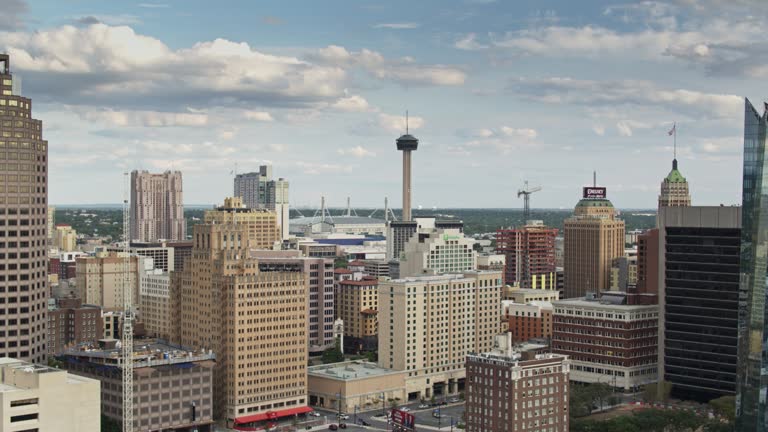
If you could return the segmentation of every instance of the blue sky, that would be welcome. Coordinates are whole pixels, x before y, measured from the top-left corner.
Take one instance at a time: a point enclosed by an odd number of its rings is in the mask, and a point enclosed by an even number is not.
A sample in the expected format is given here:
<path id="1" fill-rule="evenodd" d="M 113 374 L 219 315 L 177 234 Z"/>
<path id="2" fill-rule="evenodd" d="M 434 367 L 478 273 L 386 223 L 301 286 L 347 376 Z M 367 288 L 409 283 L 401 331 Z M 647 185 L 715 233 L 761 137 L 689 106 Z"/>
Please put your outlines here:
<path id="1" fill-rule="evenodd" d="M 44 120 L 44 135 L 50 144 L 50 203 L 57 204 L 120 202 L 122 171 L 180 169 L 184 173 L 185 201 L 191 205 L 219 202 L 232 191 L 231 170 L 252 171 L 263 163 L 273 163 L 275 175 L 290 179 L 293 204 L 317 206 L 323 194 L 331 205 L 343 205 L 348 194 L 356 206 L 381 206 L 384 196 L 400 203 L 400 159 L 393 142 L 403 130 L 405 109 L 411 112 L 411 132 L 422 140 L 414 159 L 414 204 L 429 207 L 521 207 L 515 193 L 526 179 L 544 189 L 531 200 L 535 207 L 573 207 L 594 169 L 618 207 L 654 207 L 661 180 L 671 168 L 672 142 L 666 131 L 677 121 L 679 166 L 691 184 L 694 205 L 738 204 L 740 197 L 743 96 L 758 104 L 766 97 L 763 84 L 768 75 L 767 11 L 758 0 L 676 0 L 645 2 L 567 1 L 219 1 L 164 0 L 139 2 L 8 0 L 0 20 L 0 50 L 9 52 L 14 73 L 23 78 L 24 94 L 33 98 L 34 117 Z"/>

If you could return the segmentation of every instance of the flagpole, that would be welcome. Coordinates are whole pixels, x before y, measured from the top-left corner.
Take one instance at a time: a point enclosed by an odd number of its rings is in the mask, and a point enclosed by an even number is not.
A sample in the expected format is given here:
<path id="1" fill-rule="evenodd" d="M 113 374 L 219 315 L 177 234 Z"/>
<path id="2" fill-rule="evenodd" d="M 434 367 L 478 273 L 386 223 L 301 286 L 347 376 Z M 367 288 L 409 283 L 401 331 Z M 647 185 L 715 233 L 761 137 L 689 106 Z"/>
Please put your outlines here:
<path id="1" fill-rule="evenodd" d="M 673 150 L 674 155 L 674 159 L 676 159 L 676 138 L 677 136 L 676 121 L 673 126 L 674 132 L 674 152 Z"/>

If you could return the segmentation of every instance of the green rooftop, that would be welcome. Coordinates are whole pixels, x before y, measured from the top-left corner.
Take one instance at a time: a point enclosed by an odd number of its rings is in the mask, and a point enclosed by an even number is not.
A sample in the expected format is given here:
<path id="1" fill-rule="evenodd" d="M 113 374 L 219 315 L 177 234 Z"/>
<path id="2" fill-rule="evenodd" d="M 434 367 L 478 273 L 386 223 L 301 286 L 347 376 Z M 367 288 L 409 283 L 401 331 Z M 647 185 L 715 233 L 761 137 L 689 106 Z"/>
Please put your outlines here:
<path id="1" fill-rule="evenodd" d="M 611 201 L 607 199 L 598 199 L 582 198 L 576 205 L 576 207 L 613 207 Z"/>
<path id="2" fill-rule="evenodd" d="M 677 160 L 675 158 L 673 161 L 673 165 L 672 169 L 668 175 L 665 179 L 666 182 L 675 183 L 685 183 L 686 181 L 685 177 L 681 174 L 678 168 Z"/>

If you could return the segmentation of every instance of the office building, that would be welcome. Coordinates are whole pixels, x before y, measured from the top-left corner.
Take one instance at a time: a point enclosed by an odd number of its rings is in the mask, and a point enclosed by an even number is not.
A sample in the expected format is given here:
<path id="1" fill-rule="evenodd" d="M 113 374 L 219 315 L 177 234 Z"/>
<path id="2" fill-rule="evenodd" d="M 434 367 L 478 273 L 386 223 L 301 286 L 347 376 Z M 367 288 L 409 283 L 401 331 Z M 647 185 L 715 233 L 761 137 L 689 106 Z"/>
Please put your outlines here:
<path id="1" fill-rule="evenodd" d="M 4 357 L 0 361 L 0 431 L 7 432 L 45 431 L 70 432 L 101 432 L 99 381 L 72 374 L 65 371 Z"/>
<path id="2" fill-rule="evenodd" d="M 614 259 L 624 255 L 625 227 L 624 221 L 616 218 L 616 213 L 612 204 L 606 197 L 606 188 L 596 187 L 584 187 L 583 197 L 576 205 L 573 216 L 564 221 L 564 298 L 584 297 L 589 292 L 599 294 L 610 289 L 611 265 Z"/>
<path id="3" fill-rule="evenodd" d="M 70 225 L 60 224 L 55 226 L 54 241 L 54 246 L 59 249 L 60 252 L 71 252 L 76 250 L 77 233 Z"/>
<path id="4" fill-rule="evenodd" d="M 548 290 L 526 289 L 507 285 L 502 290 L 502 300 L 509 300 L 518 303 L 525 304 L 533 301 L 552 302 L 560 299 L 560 293 L 555 290 Z"/>
<path id="5" fill-rule="evenodd" d="M 111 252 L 101 252 L 94 256 L 80 256 L 76 258 L 76 285 L 78 292 L 77 296 L 86 304 L 98 305 L 104 308 L 123 308 L 123 292 L 124 286 L 127 282 L 133 291 L 133 299 L 139 299 L 139 281 L 141 272 L 152 268 L 152 260 L 136 256 L 129 257 L 129 267 L 128 272 L 126 276 L 125 259 L 123 253 Z"/>
<path id="6" fill-rule="evenodd" d="M 47 258 L 48 160 L 47 142 L 42 139 L 42 121 L 32 118 L 31 100 L 20 95 L 20 87 L 10 72 L 10 56 L 0 53 L 0 146 L 3 150 L 0 154 L 4 168 L 0 177 L 0 187 L 4 192 L 0 197 L 0 235 L 2 239 L 0 245 L 6 253 L 0 256 L 0 312 L 2 316 L 0 325 L 6 332 L 0 338 L 0 355 L 39 363 L 44 361 L 46 353 L 45 345 L 46 303 L 48 296 Z"/>
<path id="7" fill-rule="evenodd" d="M 305 278 L 309 295 L 308 316 L 309 323 L 308 330 L 308 346 L 310 355 L 319 355 L 325 350 L 334 346 L 333 329 L 335 304 L 333 259 L 327 258 L 302 257 L 299 251 L 292 250 L 284 251 L 251 250 L 250 257 L 258 260 L 259 270 L 263 272 L 273 271 L 288 272 L 298 272 Z"/>
<path id="8" fill-rule="evenodd" d="M 51 247 L 54 245 L 55 223 L 55 206 L 48 206 L 47 213 L 47 231 L 48 246 Z"/>
<path id="9" fill-rule="evenodd" d="M 502 301 L 502 318 L 505 324 L 504 330 L 509 332 L 516 343 L 528 341 L 532 339 L 550 339 L 552 332 L 552 320 L 553 310 L 552 303 L 547 301 L 532 301 L 528 303 L 517 303 L 510 301 Z"/>
<path id="10" fill-rule="evenodd" d="M 554 314 L 553 323 L 552 352 L 568 355 L 571 361 L 571 381 L 583 383 L 603 383 L 628 391 L 657 381 L 657 353 L 659 317 L 659 307 L 655 305 L 630 305 L 612 304 L 606 301 L 592 297 L 577 299 L 566 299 L 553 302 Z"/>
<path id="11" fill-rule="evenodd" d="M 389 260 L 400 259 L 406 243 L 407 243 L 416 232 L 427 232 L 436 229 L 455 229 L 463 233 L 463 221 L 437 220 L 433 217 L 418 217 L 411 221 L 390 221 L 387 226 L 387 243 L 386 258 Z"/>
<path id="12" fill-rule="evenodd" d="M 145 340 L 135 342 L 133 355 L 134 409 L 134 423 L 136 431 L 151 431 L 186 432 L 192 430 L 207 432 L 212 430 L 213 418 L 213 372 L 217 357 L 208 351 L 192 350 L 157 340 Z M 122 424 L 122 368 L 119 347 L 116 340 L 103 340 L 98 344 L 87 344 L 74 347 L 58 357 L 69 372 L 101 382 L 101 413 L 112 421 Z"/>
<path id="13" fill-rule="evenodd" d="M 765 312 L 767 305 L 766 289 L 768 264 L 765 252 L 768 248 L 768 226 L 766 213 L 768 186 L 763 181 L 766 174 L 766 134 L 768 130 L 768 104 L 761 116 L 747 99 L 745 101 L 743 173 L 742 222 L 738 330 L 738 356 L 736 408 L 736 432 L 760 432 L 768 429 L 768 408 L 766 404 L 768 361 L 765 354 L 768 349 Z"/>
<path id="14" fill-rule="evenodd" d="M 103 326 L 102 311 L 100 307 L 93 305 L 83 305 L 79 298 L 63 298 L 55 300 L 54 306 L 48 310 L 48 322 L 47 326 L 48 336 L 47 348 L 49 355 L 57 355 L 72 346 L 84 343 L 93 343 L 103 338 Z"/>
<path id="15" fill-rule="evenodd" d="M 259 208 L 266 208 L 268 192 L 268 183 L 272 178 L 272 165 L 263 165 L 259 167 L 259 171 L 240 174 L 236 174 L 234 180 L 234 197 L 240 197 L 246 208 L 252 209 Z"/>
<path id="16" fill-rule="evenodd" d="M 466 407 L 466 432 L 505 432 L 512 431 L 569 432 L 568 402 L 569 398 L 569 379 L 570 363 L 567 356 L 549 353 L 536 355 L 531 359 L 524 359 L 520 353 L 516 351 L 510 338 L 508 334 L 497 336 L 493 351 L 468 355 L 466 359 L 467 376 Z"/>
<path id="17" fill-rule="evenodd" d="M 674 157 L 672 164 L 672 168 L 668 175 L 663 180 L 661 184 L 661 190 L 658 201 L 658 208 L 666 207 L 691 206 L 691 198 L 687 181 L 683 176 L 678 169 L 678 161 Z"/>
<path id="18" fill-rule="evenodd" d="M 140 273 L 139 292 L 139 297 L 134 302 L 139 304 L 139 316 L 144 325 L 145 330 L 149 336 L 160 338 L 166 340 L 170 340 L 173 335 L 172 331 L 173 325 L 170 320 L 171 316 L 170 282 L 171 278 L 169 273 L 157 268 Z"/>
<path id="19" fill-rule="evenodd" d="M 278 238 L 273 212 L 244 208 L 238 198 L 225 200 L 225 206 L 205 213 L 204 223 L 193 227 L 193 252 L 184 269 L 172 278 L 171 294 L 179 297 L 171 299 L 173 314 L 181 344 L 198 349 L 212 350 L 217 356 L 214 384 L 214 417 L 224 420 L 229 428 L 237 424 L 247 427 L 268 412 L 275 418 L 293 415 L 307 404 L 306 371 L 308 356 L 308 304 L 307 277 L 301 271 L 262 271 L 258 260 L 249 256 L 251 250 Z"/>
<path id="20" fill-rule="evenodd" d="M 409 400 L 442 396 L 464 390 L 466 355 L 471 352 L 488 352 L 491 348 L 499 328 L 501 283 L 501 272 L 475 271 L 461 274 L 413 277 L 379 283 L 379 336 L 379 367 L 408 372 L 406 385 Z"/>
<path id="21" fill-rule="evenodd" d="M 555 251 L 555 239 L 559 230 L 545 227 L 541 221 L 529 221 L 526 226 L 514 229 L 499 229 L 496 233 L 496 252 L 505 255 L 506 259 L 505 268 L 505 283 L 513 285 L 518 284 L 524 288 L 531 288 L 535 285 L 542 289 L 555 289 L 555 281 L 556 260 Z"/>
<path id="22" fill-rule="evenodd" d="M 637 265 L 637 281 L 635 293 L 639 296 L 644 297 L 653 304 L 658 303 L 659 283 L 659 230 L 655 228 L 638 235 L 637 246 L 638 244 Z"/>
<path id="23" fill-rule="evenodd" d="M 736 390 L 740 244 L 742 215 L 740 207 L 661 207 L 657 218 L 659 226 L 659 254 L 662 265 L 658 285 L 661 289 L 659 297 L 660 310 L 659 337 L 659 378 L 672 384 L 672 397 L 704 402 L 726 395 L 734 395 Z"/>
<path id="24" fill-rule="evenodd" d="M 389 262 L 385 260 L 364 260 L 364 273 L 376 278 L 389 277 Z"/>
<path id="25" fill-rule="evenodd" d="M 506 283 L 504 279 L 504 273 L 506 262 L 506 256 L 502 254 L 494 254 L 485 253 L 477 255 L 477 270 L 482 270 L 503 271 L 503 278 L 502 282 Z"/>
<path id="26" fill-rule="evenodd" d="M 637 262 L 638 258 L 636 249 L 625 250 L 625 256 L 614 259 L 611 264 L 610 282 L 609 291 L 617 291 L 626 292 L 637 285 L 637 278 L 638 270 Z"/>
<path id="27" fill-rule="evenodd" d="M 186 239 L 186 222 L 184 217 L 183 198 L 182 175 L 181 171 L 167 171 L 163 173 L 152 173 L 134 170 L 131 174 L 130 223 L 130 241 L 151 242 L 162 240 L 175 240 L 180 241 Z"/>
<path id="28" fill-rule="evenodd" d="M 336 317 L 344 321 L 344 352 L 351 353 L 366 351 L 376 351 L 378 347 L 378 279 L 371 277 L 364 277 L 358 280 L 342 280 L 337 283 L 337 289 L 335 298 L 336 304 Z"/>
<path id="29" fill-rule="evenodd" d="M 401 255 L 399 266 L 399 278 L 426 275 L 432 275 L 448 273 L 459 273 L 477 269 L 477 254 L 473 248 L 474 240 L 467 238 L 457 229 L 431 229 L 420 231 L 407 242 Z"/>
<path id="30" fill-rule="evenodd" d="M 184 257 L 178 257 L 178 245 L 189 245 L 189 250 L 191 253 L 191 242 L 173 242 L 161 241 L 159 242 L 131 242 L 128 251 L 131 254 L 151 258 L 155 269 L 159 269 L 166 272 L 171 272 L 176 270 L 180 270 L 183 266 L 177 266 Z M 124 248 L 120 246 L 107 247 L 107 251 L 116 253 L 123 252 Z"/>
<path id="31" fill-rule="evenodd" d="M 322 407 L 329 410 L 352 414 L 358 412 L 389 409 L 390 405 L 389 400 L 395 400 L 406 401 L 405 384 L 407 372 L 378 367 L 375 363 L 360 361 L 348 361 L 344 362 L 308 367 L 308 381 L 309 399 L 312 406 Z"/>
<path id="32" fill-rule="evenodd" d="M 282 178 L 267 182 L 267 201 L 266 208 L 276 213 L 278 226 L 280 227 L 281 239 L 286 241 L 289 237 L 290 225 L 289 186 L 289 182 Z"/>

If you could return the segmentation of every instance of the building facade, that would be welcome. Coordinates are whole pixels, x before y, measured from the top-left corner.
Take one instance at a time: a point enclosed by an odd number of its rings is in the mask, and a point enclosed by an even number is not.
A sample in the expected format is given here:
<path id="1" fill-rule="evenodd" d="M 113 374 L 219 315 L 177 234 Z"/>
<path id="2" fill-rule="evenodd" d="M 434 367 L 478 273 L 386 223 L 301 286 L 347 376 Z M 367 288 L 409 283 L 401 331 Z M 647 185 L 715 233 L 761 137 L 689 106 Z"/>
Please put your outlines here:
<path id="1" fill-rule="evenodd" d="M 388 408 L 390 400 L 406 400 L 405 386 L 406 372 L 382 368 L 375 364 L 361 361 L 348 361 L 344 362 L 308 367 L 308 385 L 310 405 L 320 407 L 334 411 L 339 410 L 343 413 L 350 413 L 377 410 L 384 410 Z"/>
<path id="2" fill-rule="evenodd" d="M 551 302 L 534 301 L 527 303 L 517 303 L 509 301 L 502 301 L 502 319 L 507 323 L 505 330 L 509 332 L 515 343 L 524 342 L 533 339 L 550 339 L 552 334 L 552 322 L 553 308 Z"/>
<path id="3" fill-rule="evenodd" d="M 659 328 L 659 379 L 672 384 L 672 395 L 677 398 L 706 402 L 721 396 L 734 395 L 736 391 L 737 361 L 740 244 L 742 215 L 740 207 L 678 207 L 661 207 L 658 216 L 660 239 L 658 253 L 662 263 L 658 284 L 661 288 L 659 300 L 661 310 Z"/>
<path id="4" fill-rule="evenodd" d="M 141 257 L 133 256 L 129 257 L 129 267 L 128 272 L 126 276 L 125 259 L 123 253 L 106 252 L 91 256 L 81 256 L 76 258 L 76 286 L 78 290 L 78 297 L 86 304 L 98 305 L 104 308 L 123 308 L 123 288 L 126 283 L 130 285 L 133 293 L 133 299 L 139 299 L 139 281 L 141 272 L 145 270 L 145 266 L 151 266 L 151 260 L 146 260 Z"/>
<path id="5" fill-rule="evenodd" d="M 250 247 L 254 249 L 272 249 L 281 243 L 280 232 L 275 213 L 269 210 L 257 209 L 247 209 L 240 198 L 226 198 L 223 206 L 218 208 L 214 211 L 207 211 L 204 216 L 204 220 L 205 224 L 230 224 L 234 223 L 238 224 L 247 225 L 246 230 Z M 245 239 L 238 238 L 237 243 L 241 246 L 245 244 Z"/>
<path id="6" fill-rule="evenodd" d="M 569 427 L 568 403 L 569 399 L 569 375 L 570 365 L 567 356 L 549 353 L 536 355 L 533 359 L 524 360 L 519 353 L 514 351 L 512 342 L 505 335 L 499 336 L 494 350 L 486 353 L 468 355 L 466 361 L 467 374 L 466 409 L 466 432 L 497 432 L 520 431 L 553 432 L 568 432 Z"/>
<path id="7" fill-rule="evenodd" d="M 47 347 L 49 355 L 55 355 L 60 353 L 72 346 L 84 343 L 94 343 L 103 337 L 103 321 L 101 308 L 93 305 L 83 305 L 80 299 L 76 298 L 57 299 L 55 307 L 48 310 L 48 340 Z"/>
<path id="8" fill-rule="evenodd" d="M 268 413 L 275 418 L 294 414 L 296 409 L 307 408 L 306 370 L 308 359 L 308 296 L 306 276 L 302 272 L 286 271 L 261 271 L 258 259 L 249 257 L 250 251 L 266 238 L 278 238 L 273 216 L 267 223 L 257 223 L 262 217 L 261 211 L 245 209 L 240 206 L 226 205 L 206 213 L 205 223 L 194 226 L 193 235 L 194 247 L 183 271 L 171 281 L 180 285 L 171 289 L 180 298 L 171 300 L 178 312 L 174 313 L 182 345 L 213 351 L 217 357 L 214 382 L 214 416 L 226 421 L 229 426 L 250 424 Z"/>
<path id="9" fill-rule="evenodd" d="M 459 273 L 477 269 L 477 254 L 473 248 L 474 240 L 465 237 L 458 229 L 433 229 L 431 230 L 423 230 L 412 236 L 405 246 L 400 258 L 399 273 L 399 278 L 426 275 L 432 275 L 448 273 Z"/>
<path id="10" fill-rule="evenodd" d="M 268 188 L 267 184 L 272 178 L 272 165 L 263 165 L 259 167 L 259 171 L 240 174 L 235 175 L 234 182 L 234 197 L 240 197 L 245 207 L 250 209 L 259 208 L 266 208 L 268 192 Z"/>
<path id="11" fill-rule="evenodd" d="M 663 180 L 661 184 L 661 190 L 658 201 L 658 208 L 664 207 L 691 206 L 691 197 L 689 191 L 689 186 L 686 179 L 682 175 L 678 169 L 678 162 L 675 157 L 672 164 L 672 169 L 668 175 Z"/>
<path id="12" fill-rule="evenodd" d="M 358 280 L 347 279 L 339 281 L 336 293 L 336 317 L 344 321 L 344 352 L 351 353 L 366 351 L 376 351 L 378 347 L 378 279 L 371 277 L 365 277 Z"/>
<path id="13" fill-rule="evenodd" d="M 43 362 L 47 351 L 45 345 L 46 303 L 48 296 L 47 256 L 48 164 L 48 142 L 42 139 L 42 121 L 32 118 L 32 100 L 21 95 L 10 71 L 10 56 L 0 53 L 0 151 L 0 161 L 4 167 L 0 179 L 0 233 L 3 237 L 0 246 L 0 294 L 2 318 L 0 324 L 5 331 L 0 338 L 0 355 L 39 363 Z"/>
<path id="14" fill-rule="evenodd" d="M 624 221 L 616 218 L 615 210 L 611 202 L 605 198 L 605 188 L 594 188 L 584 187 L 584 198 L 576 205 L 573 216 L 564 221 L 564 298 L 584 297 L 589 292 L 599 294 L 610 289 L 610 273 L 612 261 L 624 255 L 625 227 Z M 596 190 L 602 193 L 592 193 Z"/>
<path id="15" fill-rule="evenodd" d="M 432 217 L 418 217 L 408 221 L 389 221 L 387 225 L 387 242 L 386 257 L 388 260 L 399 259 L 405 247 L 405 245 L 417 231 L 425 231 L 437 229 L 455 229 L 463 233 L 463 222 L 459 221 L 437 220 Z"/>
<path id="16" fill-rule="evenodd" d="M 761 116 L 749 101 L 745 100 L 744 138 L 742 216 L 742 223 L 738 328 L 738 365 L 736 407 L 736 432 L 758 432 L 768 430 L 768 409 L 765 398 L 768 391 L 768 361 L 765 356 L 768 351 L 768 323 L 765 312 L 767 306 L 766 291 L 768 260 L 765 252 L 768 248 L 768 226 L 766 213 L 768 186 L 763 180 L 768 171 L 766 167 L 766 135 L 768 131 L 768 106 Z"/>
<path id="17" fill-rule="evenodd" d="M 585 383 L 603 383 L 626 390 L 635 390 L 639 387 L 657 381 L 657 356 L 659 309 L 658 305 L 617 305 L 594 299 L 568 299 L 553 302 L 554 312 L 552 346 L 552 352 L 568 355 L 571 361 L 571 381 Z"/>
<path id="18" fill-rule="evenodd" d="M 651 302 L 658 303 L 659 283 L 659 230 L 656 228 L 645 231 L 637 237 L 638 252 L 637 257 L 637 276 L 636 293 L 641 296 L 655 297 Z"/>
<path id="19" fill-rule="evenodd" d="M 130 240 L 145 242 L 151 242 L 159 240 L 186 240 L 186 222 L 184 217 L 182 175 L 181 171 L 167 171 L 163 173 L 152 173 L 134 170 L 131 174 L 130 227 Z"/>
<path id="20" fill-rule="evenodd" d="M 5 432 L 48 431 L 75 432 L 101 432 L 99 381 L 72 374 L 65 371 L 4 357 L 0 361 L 0 417 L 0 430 Z"/>
<path id="21" fill-rule="evenodd" d="M 171 316 L 170 281 L 170 274 L 159 269 L 153 269 L 140 274 L 138 305 L 139 303 L 139 317 L 148 335 L 166 340 L 170 340 L 172 336 L 172 329 L 173 325 L 170 320 Z"/>
<path id="22" fill-rule="evenodd" d="M 417 399 L 456 393 L 464 389 L 466 355 L 471 352 L 486 352 L 491 349 L 499 327 L 501 283 L 501 272 L 485 271 L 474 271 L 456 275 L 424 276 L 387 281 L 379 283 L 379 350 L 379 365 L 384 368 L 408 372 L 407 391 L 409 399 Z"/>
<path id="23" fill-rule="evenodd" d="M 184 432 L 192 430 L 207 432 L 212 430 L 213 418 L 213 371 L 216 357 L 207 351 L 191 350 L 178 346 L 170 345 L 162 341 L 146 340 L 135 344 L 133 356 L 134 408 L 134 431 L 155 431 Z M 118 424 L 122 423 L 123 405 L 122 366 L 120 362 L 120 349 L 114 341 L 103 341 L 102 345 L 84 345 L 70 349 L 58 357 L 69 372 L 101 382 L 101 413 Z"/>
<path id="24" fill-rule="evenodd" d="M 71 252 L 76 249 L 77 233 L 71 226 L 61 224 L 55 226 L 54 241 L 54 246 L 58 248 L 62 252 Z"/>
<path id="25" fill-rule="evenodd" d="M 288 240 L 290 232 L 290 217 L 289 194 L 289 182 L 282 178 L 267 182 L 267 208 L 276 214 L 278 226 L 280 227 L 281 236 L 282 240 Z"/>
<path id="26" fill-rule="evenodd" d="M 545 227 L 541 221 L 531 221 L 536 223 L 527 225 L 523 227 L 514 229 L 499 229 L 496 233 L 496 252 L 505 255 L 506 259 L 505 266 L 505 282 L 509 284 L 518 284 L 524 288 L 532 288 L 536 277 L 547 277 L 550 286 L 543 286 L 544 289 L 554 289 L 554 274 L 556 269 L 555 242 L 558 229 Z"/>

